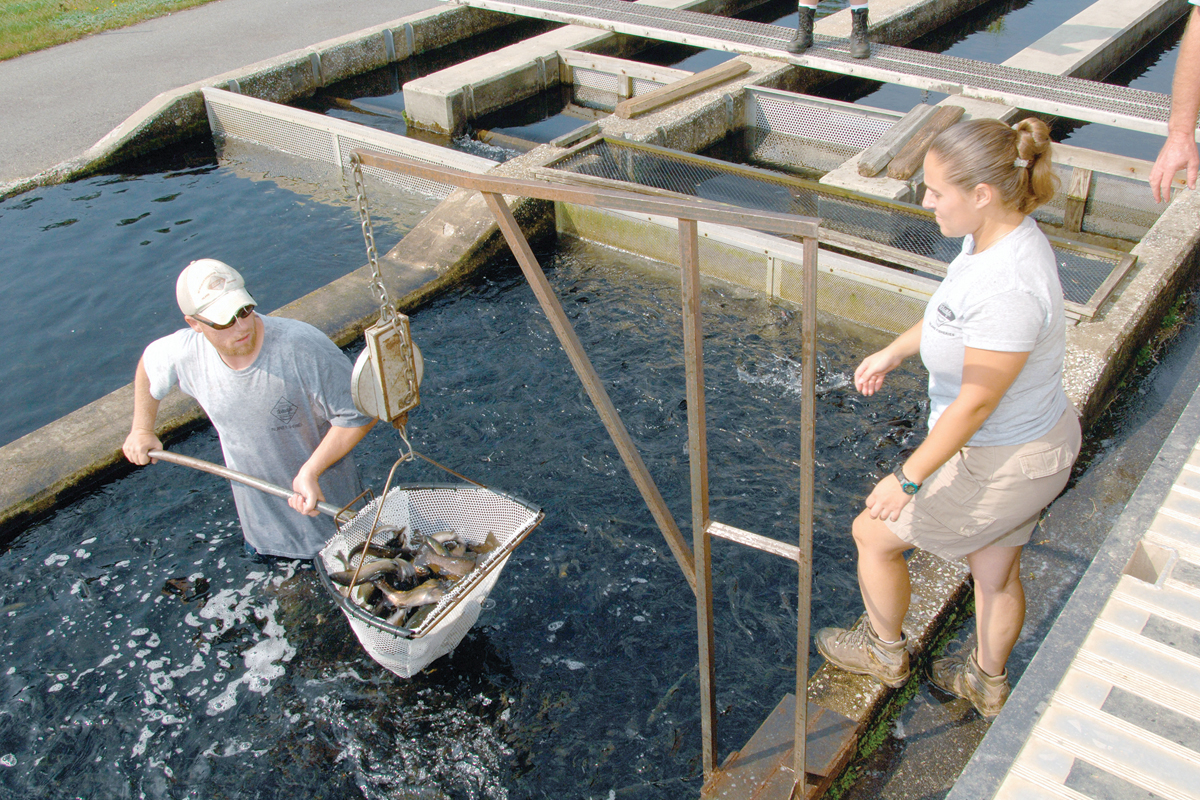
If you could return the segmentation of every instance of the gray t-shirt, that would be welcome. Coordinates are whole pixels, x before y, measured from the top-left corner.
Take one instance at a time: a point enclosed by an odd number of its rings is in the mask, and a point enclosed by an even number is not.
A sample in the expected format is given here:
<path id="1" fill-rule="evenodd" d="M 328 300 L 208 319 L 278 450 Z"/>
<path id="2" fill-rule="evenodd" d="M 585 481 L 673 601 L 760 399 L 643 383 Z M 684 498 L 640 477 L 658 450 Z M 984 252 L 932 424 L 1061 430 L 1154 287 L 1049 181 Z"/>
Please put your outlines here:
<path id="1" fill-rule="evenodd" d="M 1067 408 L 1068 400 L 1061 384 L 1065 343 L 1065 316 L 1054 251 L 1031 217 L 1027 216 L 1017 228 L 979 255 L 973 255 L 973 237 L 965 236 L 962 251 L 949 266 L 947 274 L 925 309 L 919 355 L 929 371 L 930 429 L 960 391 L 965 347 L 985 350 L 1031 353 L 1025 365 L 996 408 L 967 444 L 988 446 L 1021 444 L 1034 440 L 1051 429 Z"/>
<path id="2" fill-rule="evenodd" d="M 263 316 L 263 344 L 254 364 L 240 371 L 229 368 L 203 336 L 188 328 L 148 344 L 143 357 L 152 396 L 161 400 L 176 385 L 199 402 L 218 432 L 227 466 L 289 489 L 298 470 L 310 456 L 331 426 L 359 427 L 371 421 L 355 409 L 351 394 L 352 363 L 320 330 L 297 320 Z M 323 515 L 310 518 L 293 511 L 284 500 L 234 482 L 233 491 L 245 540 L 260 553 L 293 558 L 311 558 L 336 531 L 331 519 Z M 353 458 L 348 455 L 323 473 L 319 482 L 328 502 L 340 506 L 352 501 L 361 489 Z"/>

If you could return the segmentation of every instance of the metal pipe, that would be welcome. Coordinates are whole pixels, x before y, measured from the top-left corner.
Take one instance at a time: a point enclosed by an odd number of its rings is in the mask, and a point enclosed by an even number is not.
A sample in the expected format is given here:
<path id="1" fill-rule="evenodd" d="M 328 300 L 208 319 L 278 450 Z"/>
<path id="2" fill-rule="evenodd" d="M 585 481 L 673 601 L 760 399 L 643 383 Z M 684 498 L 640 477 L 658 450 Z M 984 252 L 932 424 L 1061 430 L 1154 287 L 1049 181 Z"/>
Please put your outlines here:
<path id="1" fill-rule="evenodd" d="M 152 458 L 188 467 L 247 485 L 268 494 L 287 500 L 298 493 L 256 477 L 245 474 L 208 461 L 164 450 L 153 449 L 147 454 Z M 316 508 L 321 512 L 337 519 L 343 513 L 342 509 L 326 502 L 318 502 Z"/>
<path id="2" fill-rule="evenodd" d="M 498 225 L 566 353 L 655 520 L 692 590 L 697 590 L 693 557 L 673 517 L 596 372 L 509 207 L 502 194 L 483 190 L 482 195 L 497 221 Z"/>
<path id="3" fill-rule="evenodd" d="M 693 543 L 692 551 L 696 578 L 696 592 L 699 680 L 701 711 L 702 765 L 706 783 L 711 780 L 717 767 L 717 758 L 713 604 L 711 554 L 711 538 L 709 534 L 709 480 L 703 354 L 703 328 L 701 312 L 698 230 L 697 221 L 680 218 L 678 224 L 683 316 L 684 359 L 686 368 L 686 390 L 688 421 Z"/>
<path id="4" fill-rule="evenodd" d="M 801 401 L 800 486 L 797 621 L 796 696 L 793 765 L 798 796 L 804 797 L 806 775 L 807 698 L 809 646 L 811 631 L 811 590 L 815 456 L 815 420 L 817 273 L 818 239 L 806 236 L 803 241 L 804 255 L 802 269 L 803 296 L 801 313 L 802 353 Z"/>

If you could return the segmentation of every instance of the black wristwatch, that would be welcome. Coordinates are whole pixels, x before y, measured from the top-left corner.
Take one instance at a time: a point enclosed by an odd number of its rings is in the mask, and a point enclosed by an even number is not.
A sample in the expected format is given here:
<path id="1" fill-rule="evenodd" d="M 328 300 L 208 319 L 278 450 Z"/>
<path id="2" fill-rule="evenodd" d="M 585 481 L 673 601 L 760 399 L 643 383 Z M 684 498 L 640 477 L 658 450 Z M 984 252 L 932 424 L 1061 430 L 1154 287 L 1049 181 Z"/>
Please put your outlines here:
<path id="1" fill-rule="evenodd" d="M 902 465 L 896 468 L 893 474 L 898 480 L 903 491 L 908 495 L 915 495 L 918 491 L 921 485 L 907 479 L 902 470 Z"/>

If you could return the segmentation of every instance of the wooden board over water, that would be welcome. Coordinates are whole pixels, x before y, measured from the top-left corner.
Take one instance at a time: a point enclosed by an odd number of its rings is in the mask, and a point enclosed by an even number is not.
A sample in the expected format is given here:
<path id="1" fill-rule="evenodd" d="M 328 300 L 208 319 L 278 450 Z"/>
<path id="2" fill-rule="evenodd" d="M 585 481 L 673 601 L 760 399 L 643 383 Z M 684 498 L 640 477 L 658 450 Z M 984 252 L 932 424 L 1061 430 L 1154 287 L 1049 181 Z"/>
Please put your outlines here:
<path id="1" fill-rule="evenodd" d="M 795 782 L 793 762 L 795 695 L 788 693 L 780 702 L 743 748 L 728 757 L 715 778 L 702 792 L 703 800 L 790 800 Z M 806 767 L 807 775 L 805 799 L 820 797 L 853 756 L 857 742 L 857 724 L 852 720 L 809 701 L 807 720 Z"/>

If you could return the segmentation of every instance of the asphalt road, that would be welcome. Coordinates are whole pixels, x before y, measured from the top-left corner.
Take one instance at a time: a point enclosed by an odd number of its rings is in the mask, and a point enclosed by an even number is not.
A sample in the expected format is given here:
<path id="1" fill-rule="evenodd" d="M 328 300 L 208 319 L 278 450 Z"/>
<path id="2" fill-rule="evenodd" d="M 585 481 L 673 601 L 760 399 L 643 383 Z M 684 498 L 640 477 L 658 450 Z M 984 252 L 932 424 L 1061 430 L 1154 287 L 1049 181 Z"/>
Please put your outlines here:
<path id="1" fill-rule="evenodd" d="M 26 178 L 82 153 L 159 93 L 295 50 L 440 5 L 436 0 L 220 0 L 209 4 L 1 62 L 0 67 L 0 183 Z"/>

